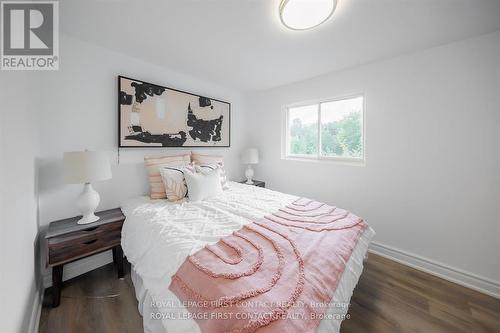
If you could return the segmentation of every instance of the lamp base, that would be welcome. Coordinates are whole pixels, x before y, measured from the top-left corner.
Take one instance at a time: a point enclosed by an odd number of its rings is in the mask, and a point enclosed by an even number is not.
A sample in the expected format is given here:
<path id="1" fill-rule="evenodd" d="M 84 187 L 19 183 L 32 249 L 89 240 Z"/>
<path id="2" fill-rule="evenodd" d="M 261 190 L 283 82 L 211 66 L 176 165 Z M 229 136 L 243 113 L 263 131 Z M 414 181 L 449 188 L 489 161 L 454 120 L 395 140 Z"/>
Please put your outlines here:
<path id="1" fill-rule="evenodd" d="M 248 164 L 246 169 L 245 171 L 245 175 L 247 179 L 246 184 L 253 185 L 251 184 L 255 184 L 254 183 L 252 179 L 254 175 L 254 172 L 252 168 L 251 164 Z"/>
<path id="2" fill-rule="evenodd" d="M 92 214 L 92 215 L 83 216 L 78 222 L 77 220 L 77 224 L 86 224 L 98 221 L 100 218 L 101 217 L 94 215 L 96 214 Z"/>
<path id="3" fill-rule="evenodd" d="M 100 201 L 100 197 L 98 193 L 93 189 L 90 183 L 85 183 L 84 188 L 78 200 L 77 204 L 79 209 L 82 214 L 82 218 L 76 224 L 86 224 L 94 222 L 100 219 L 95 215 L 95 211 Z"/>

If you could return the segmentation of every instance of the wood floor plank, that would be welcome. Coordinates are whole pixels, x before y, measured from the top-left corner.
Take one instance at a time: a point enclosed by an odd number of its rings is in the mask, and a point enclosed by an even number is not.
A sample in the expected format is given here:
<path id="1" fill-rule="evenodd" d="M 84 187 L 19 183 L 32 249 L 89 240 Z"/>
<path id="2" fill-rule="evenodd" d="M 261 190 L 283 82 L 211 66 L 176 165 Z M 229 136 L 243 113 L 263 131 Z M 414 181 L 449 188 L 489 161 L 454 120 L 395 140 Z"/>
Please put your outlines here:
<path id="1" fill-rule="evenodd" d="M 462 332 L 487 333 L 500 332 L 500 300 L 491 297 L 373 254 L 370 254 L 365 264 L 364 271 L 354 292 L 349 310 L 349 318 L 342 323 L 341 333 L 371 333 L 412 332 L 433 333 L 448 332 L 458 333 Z M 117 279 L 114 267 L 110 264 L 66 282 L 62 292 L 61 303 L 59 308 L 43 307 L 39 330 L 40 333 L 65 333 L 124 332 L 137 333 L 143 331 L 142 318 L 138 313 L 136 300 L 128 266 L 124 279 Z M 46 292 L 45 304 L 50 304 L 50 292 Z"/>
<path id="2" fill-rule="evenodd" d="M 127 266 L 127 273 L 123 279 L 117 279 L 113 264 L 110 264 L 66 282 L 63 288 L 61 296 L 61 304 L 56 308 L 50 308 L 50 290 L 46 291 L 44 306 L 40 320 L 39 333 L 55 333 L 62 332 L 67 333 L 126 332 L 136 333 L 143 331 L 142 318 L 138 312 L 134 289 L 130 279 L 129 266 Z"/>

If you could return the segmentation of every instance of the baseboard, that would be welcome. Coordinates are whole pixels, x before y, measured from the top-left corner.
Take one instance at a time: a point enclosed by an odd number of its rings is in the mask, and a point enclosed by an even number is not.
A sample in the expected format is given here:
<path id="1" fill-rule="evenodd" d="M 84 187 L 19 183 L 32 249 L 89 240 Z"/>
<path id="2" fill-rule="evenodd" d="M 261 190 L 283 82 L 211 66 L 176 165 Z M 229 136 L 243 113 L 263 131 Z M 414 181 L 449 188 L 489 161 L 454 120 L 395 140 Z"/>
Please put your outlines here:
<path id="1" fill-rule="evenodd" d="M 29 323 L 28 333 L 38 333 L 39 324 L 40 320 L 42 307 L 43 297 L 43 291 L 36 291 L 32 301 L 33 305 Z"/>
<path id="2" fill-rule="evenodd" d="M 374 242 L 370 244 L 369 252 L 382 256 L 400 263 L 425 272 L 444 279 L 491 296 L 500 299 L 500 282 L 495 281 L 460 270 L 438 262 L 409 253 L 401 250 Z"/>
<path id="3" fill-rule="evenodd" d="M 111 251 L 108 251 L 95 255 L 91 257 L 85 258 L 70 264 L 64 266 L 63 273 L 63 281 L 68 280 L 85 273 L 112 262 Z M 44 276 L 44 288 L 52 287 L 52 272 L 50 269 Z"/>

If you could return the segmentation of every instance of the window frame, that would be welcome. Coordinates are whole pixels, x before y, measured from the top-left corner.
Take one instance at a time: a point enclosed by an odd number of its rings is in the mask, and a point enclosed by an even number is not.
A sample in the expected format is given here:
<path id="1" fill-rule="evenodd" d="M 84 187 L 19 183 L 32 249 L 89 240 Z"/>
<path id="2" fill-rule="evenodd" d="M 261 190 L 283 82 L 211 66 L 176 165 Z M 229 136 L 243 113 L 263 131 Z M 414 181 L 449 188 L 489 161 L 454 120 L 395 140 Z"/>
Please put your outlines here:
<path id="1" fill-rule="evenodd" d="M 281 159 L 284 160 L 305 161 L 310 162 L 335 163 L 362 166 L 366 166 L 366 96 L 362 93 L 340 96 L 339 97 L 311 100 L 285 105 L 282 106 L 282 140 Z M 362 104 L 362 137 L 363 153 L 361 158 L 329 156 L 323 156 L 321 153 L 321 146 L 322 142 L 321 133 L 321 104 L 349 99 L 359 98 L 360 97 L 363 99 Z M 317 105 L 318 123 L 318 149 L 315 155 L 297 154 L 293 154 L 289 153 L 290 145 L 289 116 L 290 108 L 294 108 L 306 106 L 310 106 L 312 105 Z"/>

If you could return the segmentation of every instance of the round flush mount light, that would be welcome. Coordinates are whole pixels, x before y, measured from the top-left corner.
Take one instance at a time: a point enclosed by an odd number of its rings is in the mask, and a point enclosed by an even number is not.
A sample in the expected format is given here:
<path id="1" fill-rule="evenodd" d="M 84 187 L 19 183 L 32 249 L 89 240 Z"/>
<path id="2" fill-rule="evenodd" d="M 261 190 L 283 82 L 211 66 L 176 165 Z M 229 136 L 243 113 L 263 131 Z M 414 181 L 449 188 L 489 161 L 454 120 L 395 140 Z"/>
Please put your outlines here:
<path id="1" fill-rule="evenodd" d="M 334 12 L 337 4 L 337 0 L 281 0 L 279 11 L 281 22 L 288 28 L 294 30 L 308 30 L 320 25 L 329 19 Z"/>

